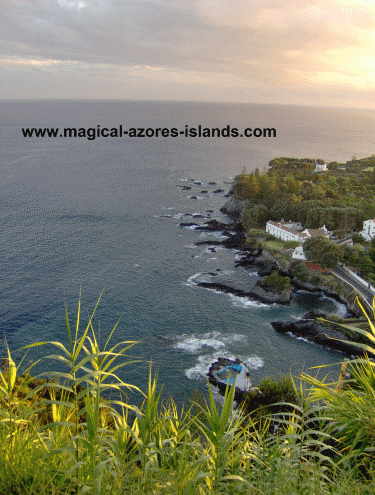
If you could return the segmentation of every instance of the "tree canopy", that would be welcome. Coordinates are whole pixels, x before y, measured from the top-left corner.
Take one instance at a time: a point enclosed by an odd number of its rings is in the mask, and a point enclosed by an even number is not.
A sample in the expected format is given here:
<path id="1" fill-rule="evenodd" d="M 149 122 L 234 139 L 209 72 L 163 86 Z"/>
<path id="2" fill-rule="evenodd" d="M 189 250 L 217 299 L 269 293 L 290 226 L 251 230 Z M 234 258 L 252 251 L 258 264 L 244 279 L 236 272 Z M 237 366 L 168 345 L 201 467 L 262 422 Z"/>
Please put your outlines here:
<path id="1" fill-rule="evenodd" d="M 343 258 L 343 253 L 342 248 L 333 242 L 329 240 L 322 236 L 317 236 L 319 237 L 310 238 L 305 241 L 303 245 L 303 249 L 306 256 L 308 260 L 318 264 L 323 268 L 334 268 Z"/>

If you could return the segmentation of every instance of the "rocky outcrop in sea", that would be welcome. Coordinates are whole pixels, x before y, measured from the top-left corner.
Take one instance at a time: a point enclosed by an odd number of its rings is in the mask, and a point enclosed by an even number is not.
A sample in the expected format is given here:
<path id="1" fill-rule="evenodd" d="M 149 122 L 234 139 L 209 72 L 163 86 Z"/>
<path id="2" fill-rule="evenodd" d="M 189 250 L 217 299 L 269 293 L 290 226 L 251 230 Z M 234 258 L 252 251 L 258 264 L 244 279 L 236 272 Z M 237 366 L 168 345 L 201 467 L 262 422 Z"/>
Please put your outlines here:
<path id="1" fill-rule="evenodd" d="M 289 332 L 295 336 L 303 338 L 311 342 L 340 351 L 352 356 L 363 356 L 364 351 L 354 343 L 349 341 L 347 336 L 339 330 L 333 328 L 327 324 L 316 319 L 317 316 L 321 318 L 327 316 L 323 313 L 313 312 L 315 313 L 309 313 L 298 321 L 286 322 L 280 321 L 272 322 L 271 325 L 278 333 L 287 333 Z"/>

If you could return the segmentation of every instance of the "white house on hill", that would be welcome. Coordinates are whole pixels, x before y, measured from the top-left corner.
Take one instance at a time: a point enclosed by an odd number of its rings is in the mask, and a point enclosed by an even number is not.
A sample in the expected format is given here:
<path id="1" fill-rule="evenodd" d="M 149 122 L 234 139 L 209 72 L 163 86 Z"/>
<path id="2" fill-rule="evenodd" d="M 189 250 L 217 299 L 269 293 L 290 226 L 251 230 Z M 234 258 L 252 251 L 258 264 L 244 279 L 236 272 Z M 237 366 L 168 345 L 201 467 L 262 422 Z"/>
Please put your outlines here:
<path id="1" fill-rule="evenodd" d="M 306 239 L 319 236 L 329 237 L 329 232 L 325 226 L 319 229 L 306 229 L 301 232 L 296 230 L 289 227 L 290 223 L 284 222 L 277 222 L 269 220 L 266 225 L 266 232 L 272 235 L 285 241 L 295 241 L 303 243 Z"/>
<path id="2" fill-rule="evenodd" d="M 322 164 L 320 164 L 316 163 L 315 170 L 313 171 L 317 172 L 326 171 L 329 169 L 327 169 L 327 165 L 326 163 Z"/>
<path id="3" fill-rule="evenodd" d="M 375 219 L 368 219 L 370 220 L 365 220 L 363 223 L 363 229 L 360 233 L 366 240 L 370 241 L 375 238 Z"/>
<path id="4" fill-rule="evenodd" d="M 300 236 L 300 232 L 291 228 L 287 226 L 285 222 L 280 222 L 268 221 L 266 225 L 266 232 L 272 235 L 285 241 L 293 241 L 302 242 Z"/>

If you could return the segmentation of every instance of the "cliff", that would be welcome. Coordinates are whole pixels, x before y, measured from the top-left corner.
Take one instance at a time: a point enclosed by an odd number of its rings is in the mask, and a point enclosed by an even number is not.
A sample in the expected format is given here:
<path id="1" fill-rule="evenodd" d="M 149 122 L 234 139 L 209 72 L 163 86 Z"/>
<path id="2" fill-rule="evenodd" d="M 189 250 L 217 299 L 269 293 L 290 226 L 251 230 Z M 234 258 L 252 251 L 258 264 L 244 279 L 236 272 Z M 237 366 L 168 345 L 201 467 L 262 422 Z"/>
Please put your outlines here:
<path id="1" fill-rule="evenodd" d="M 234 196 L 234 188 L 238 177 L 235 177 L 234 181 L 228 193 L 229 198 L 226 202 L 220 209 L 220 211 L 234 218 L 239 219 L 242 213 L 245 209 L 249 201 L 245 200 L 236 199 Z"/>

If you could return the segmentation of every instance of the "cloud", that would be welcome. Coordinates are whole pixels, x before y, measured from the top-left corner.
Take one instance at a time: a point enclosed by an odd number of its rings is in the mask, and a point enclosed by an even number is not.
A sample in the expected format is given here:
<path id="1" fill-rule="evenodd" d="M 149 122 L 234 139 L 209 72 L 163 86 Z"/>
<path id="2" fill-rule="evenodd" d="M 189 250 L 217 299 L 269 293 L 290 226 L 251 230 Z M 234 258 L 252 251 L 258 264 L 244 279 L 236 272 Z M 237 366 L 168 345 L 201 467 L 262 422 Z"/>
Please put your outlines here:
<path id="1" fill-rule="evenodd" d="M 324 0 L 290 0 L 286 3 L 279 0 L 195 0 L 57 0 L 11 0 L 5 2 L 2 53 L 3 67 L 24 66 L 27 60 L 47 63 L 43 67 L 56 73 L 69 65 L 72 76 L 79 66 L 94 69 L 99 65 L 107 67 L 106 78 L 110 72 L 121 76 L 131 85 L 135 66 L 138 78 L 150 79 L 150 73 L 158 73 L 157 79 L 175 87 L 176 99 L 180 99 L 179 85 L 193 84 L 205 89 L 205 95 L 211 87 L 213 100 L 218 87 L 230 85 L 238 89 L 277 88 L 289 99 L 292 88 L 311 90 L 339 87 L 355 92 L 375 90 L 374 66 L 375 16 L 373 0 Z"/>

